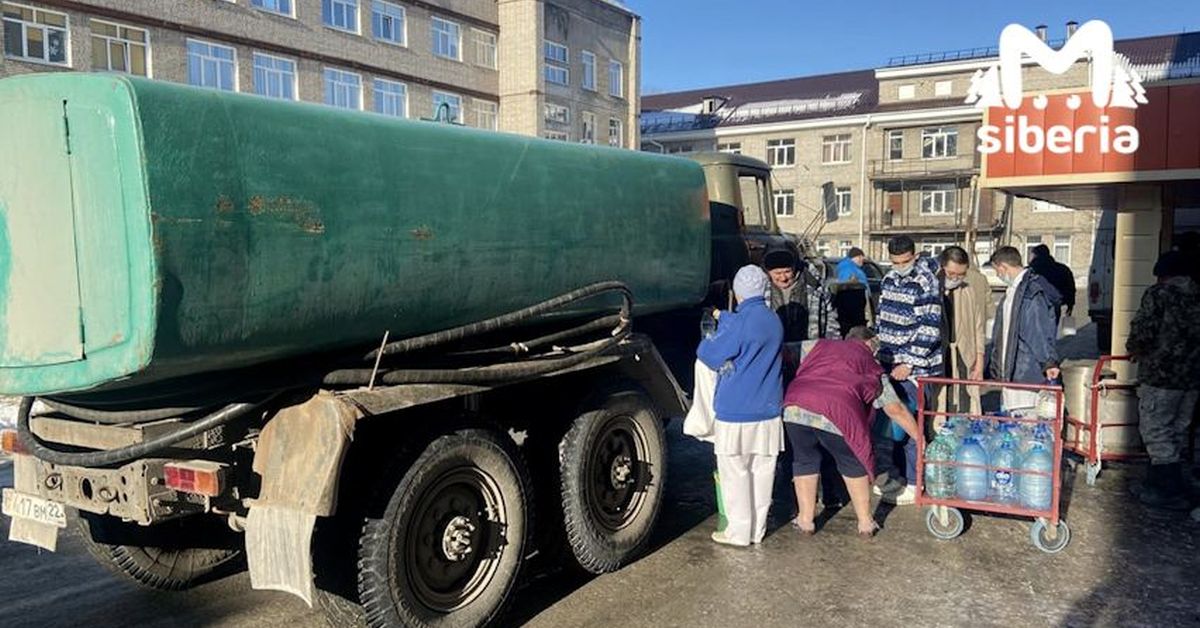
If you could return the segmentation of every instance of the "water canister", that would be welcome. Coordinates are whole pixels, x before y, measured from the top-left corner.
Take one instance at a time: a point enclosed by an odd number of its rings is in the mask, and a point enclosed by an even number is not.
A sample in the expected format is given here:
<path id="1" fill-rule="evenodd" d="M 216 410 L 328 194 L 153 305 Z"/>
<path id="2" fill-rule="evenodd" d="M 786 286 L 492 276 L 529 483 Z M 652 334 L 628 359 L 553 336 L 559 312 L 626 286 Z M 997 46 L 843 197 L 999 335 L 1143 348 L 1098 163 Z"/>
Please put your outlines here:
<path id="1" fill-rule="evenodd" d="M 1018 484 L 1018 491 L 1021 505 L 1026 508 L 1037 510 L 1046 510 L 1050 509 L 1053 492 L 1053 479 L 1051 475 L 1053 468 L 1053 457 L 1048 449 L 1040 441 L 1036 440 L 1021 462 L 1020 467 L 1021 472 Z"/>
<path id="2" fill-rule="evenodd" d="M 939 498 L 950 498 L 954 496 L 956 489 L 956 468 L 947 463 L 955 462 L 955 453 L 958 446 L 957 439 L 952 431 L 943 427 L 934 441 L 930 442 L 926 448 L 925 455 L 925 491 L 930 497 Z"/>
<path id="3" fill-rule="evenodd" d="M 990 485 L 987 453 L 975 436 L 968 436 L 963 441 L 956 455 L 956 462 L 961 465 L 972 465 L 970 466 L 961 466 L 956 469 L 956 482 L 957 494 L 961 499 L 977 501 L 985 500 L 989 493 Z"/>

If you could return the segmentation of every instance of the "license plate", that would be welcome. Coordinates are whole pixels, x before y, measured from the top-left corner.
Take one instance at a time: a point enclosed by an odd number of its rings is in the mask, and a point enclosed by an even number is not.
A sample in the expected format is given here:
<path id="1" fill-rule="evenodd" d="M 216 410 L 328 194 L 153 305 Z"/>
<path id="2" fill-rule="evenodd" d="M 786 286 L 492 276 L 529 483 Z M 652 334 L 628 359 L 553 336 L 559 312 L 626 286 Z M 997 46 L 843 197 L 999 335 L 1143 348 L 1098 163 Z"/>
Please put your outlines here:
<path id="1" fill-rule="evenodd" d="M 27 519 L 61 528 L 66 528 L 66 518 L 65 509 L 61 504 L 32 495 L 22 493 L 10 488 L 4 488 L 3 493 L 2 513 L 11 517 Z"/>

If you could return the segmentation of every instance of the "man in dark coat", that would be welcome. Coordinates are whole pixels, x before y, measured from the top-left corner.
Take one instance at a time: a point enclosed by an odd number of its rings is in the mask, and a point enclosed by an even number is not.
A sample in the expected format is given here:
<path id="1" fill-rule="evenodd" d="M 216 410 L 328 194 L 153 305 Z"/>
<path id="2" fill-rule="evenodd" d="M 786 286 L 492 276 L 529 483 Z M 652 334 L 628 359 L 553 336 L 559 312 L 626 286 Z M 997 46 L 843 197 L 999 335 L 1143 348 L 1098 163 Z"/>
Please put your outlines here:
<path id="1" fill-rule="evenodd" d="M 992 378 L 999 381 L 1040 384 L 1060 377 L 1059 358 L 1056 346 L 1057 332 L 1055 313 L 1061 305 L 1060 295 L 1048 280 L 1024 267 L 1020 253 L 1010 245 L 996 250 L 991 259 L 991 263 L 997 274 L 1008 286 L 1004 298 L 998 306 L 994 322 L 991 367 Z M 1032 408 L 1036 402 L 1036 393 L 1012 390 L 1004 390 L 1004 403 L 1007 408 Z"/>
<path id="2" fill-rule="evenodd" d="M 1032 251 L 1032 256 L 1029 262 L 1029 268 L 1046 279 L 1058 292 L 1067 315 L 1073 315 L 1076 292 L 1074 274 L 1068 266 L 1059 262 L 1051 255 L 1050 250 L 1045 244 L 1039 244 Z"/>

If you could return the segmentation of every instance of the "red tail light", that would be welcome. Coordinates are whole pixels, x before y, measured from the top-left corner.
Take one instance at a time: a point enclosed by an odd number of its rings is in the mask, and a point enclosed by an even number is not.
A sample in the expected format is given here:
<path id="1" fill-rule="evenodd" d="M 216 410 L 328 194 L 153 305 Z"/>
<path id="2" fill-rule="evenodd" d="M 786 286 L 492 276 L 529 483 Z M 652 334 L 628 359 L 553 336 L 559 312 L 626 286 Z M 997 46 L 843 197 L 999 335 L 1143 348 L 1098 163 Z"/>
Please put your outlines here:
<path id="1" fill-rule="evenodd" d="M 164 465 L 164 482 L 167 487 L 177 491 L 212 497 L 220 495 L 223 489 L 224 479 L 224 465 L 215 462 L 193 460 L 185 462 L 174 462 Z"/>
<path id="2" fill-rule="evenodd" d="M 6 453 L 13 454 L 26 454 L 28 453 L 22 444 L 21 444 L 16 431 L 12 429 L 0 430 L 0 450 Z"/>

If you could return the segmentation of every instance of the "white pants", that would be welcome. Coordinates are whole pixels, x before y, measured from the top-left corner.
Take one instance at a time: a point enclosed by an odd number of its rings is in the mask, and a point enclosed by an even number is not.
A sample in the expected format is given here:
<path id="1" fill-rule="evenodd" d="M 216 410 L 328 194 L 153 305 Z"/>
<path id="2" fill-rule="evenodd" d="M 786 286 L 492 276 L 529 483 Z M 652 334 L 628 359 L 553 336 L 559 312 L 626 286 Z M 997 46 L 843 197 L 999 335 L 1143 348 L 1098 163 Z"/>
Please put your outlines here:
<path id="1" fill-rule="evenodd" d="M 727 525 L 725 535 L 731 542 L 739 544 L 760 543 L 765 535 L 767 516 L 770 508 L 777 455 L 742 454 L 734 455 L 717 454 L 716 458 Z"/>

